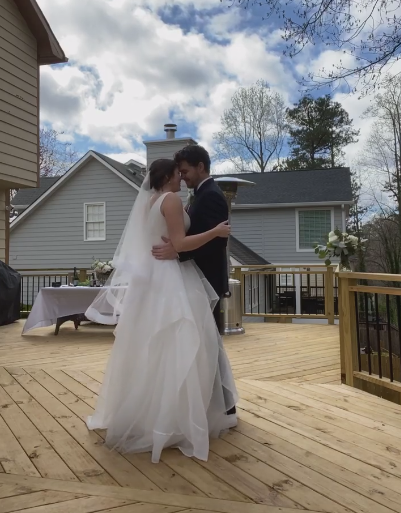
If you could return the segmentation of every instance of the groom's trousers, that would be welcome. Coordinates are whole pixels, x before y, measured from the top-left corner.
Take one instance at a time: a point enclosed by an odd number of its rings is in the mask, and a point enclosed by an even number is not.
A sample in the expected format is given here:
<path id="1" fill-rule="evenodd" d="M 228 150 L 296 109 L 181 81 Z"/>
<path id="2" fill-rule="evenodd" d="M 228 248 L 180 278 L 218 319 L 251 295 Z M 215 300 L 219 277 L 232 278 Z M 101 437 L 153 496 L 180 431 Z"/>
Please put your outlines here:
<path id="1" fill-rule="evenodd" d="M 219 332 L 222 336 L 224 333 L 224 312 L 222 300 L 219 300 L 215 307 L 213 312 L 214 318 Z M 228 397 L 229 392 L 224 387 L 223 392 L 225 399 L 226 404 L 232 404 L 232 396 Z M 228 415 L 236 413 L 236 409 L 234 405 L 234 407 L 228 410 L 227 413 Z"/>
<path id="2" fill-rule="evenodd" d="M 219 300 L 216 305 L 213 311 L 214 318 L 219 332 L 222 336 L 224 333 L 224 312 L 222 309 L 222 302 L 223 301 Z"/>

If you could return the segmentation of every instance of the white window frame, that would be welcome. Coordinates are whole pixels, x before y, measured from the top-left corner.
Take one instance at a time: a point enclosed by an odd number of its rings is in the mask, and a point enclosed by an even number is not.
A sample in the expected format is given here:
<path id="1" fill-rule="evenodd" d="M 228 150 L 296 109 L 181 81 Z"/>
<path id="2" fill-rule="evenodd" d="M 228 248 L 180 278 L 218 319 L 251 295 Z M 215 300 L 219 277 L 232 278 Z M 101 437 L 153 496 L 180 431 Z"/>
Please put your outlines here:
<path id="1" fill-rule="evenodd" d="M 295 271 L 298 269 L 288 268 L 279 268 L 278 271 L 287 271 L 287 273 L 281 274 L 279 274 L 279 282 L 278 286 L 281 288 L 290 287 L 294 287 L 294 274 L 288 274 L 288 271 Z M 286 277 L 287 279 L 287 284 L 286 281 Z"/>
<path id="2" fill-rule="evenodd" d="M 334 207 L 316 207 L 312 208 L 299 208 L 295 209 L 296 236 L 296 252 L 301 253 L 314 253 L 314 248 L 308 249 L 301 249 L 299 246 L 299 212 L 304 211 L 331 211 L 331 231 L 335 230 L 334 229 Z"/>
<path id="3" fill-rule="evenodd" d="M 84 217 L 83 221 L 84 233 L 84 241 L 90 242 L 97 241 L 102 241 L 106 240 L 106 203 L 104 202 L 92 202 L 88 203 L 84 203 Z M 104 214 L 104 237 L 94 238 L 88 238 L 87 235 L 87 207 L 89 206 L 103 206 Z"/>

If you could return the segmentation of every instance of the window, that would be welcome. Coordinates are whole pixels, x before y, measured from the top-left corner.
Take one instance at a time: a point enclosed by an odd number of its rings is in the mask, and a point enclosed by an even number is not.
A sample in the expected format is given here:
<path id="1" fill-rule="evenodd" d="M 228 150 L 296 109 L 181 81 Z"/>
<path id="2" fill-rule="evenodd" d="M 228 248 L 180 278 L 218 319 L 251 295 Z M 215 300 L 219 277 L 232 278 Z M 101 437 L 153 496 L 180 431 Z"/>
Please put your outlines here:
<path id="1" fill-rule="evenodd" d="M 84 241 L 93 241 L 106 240 L 105 203 L 92 203 L 90 204 L 84 204 Z"/>
<path id="2" fill-rule="evenodd" d="M 334 213 L 333 209 L 326 209 L 324 210 L 297 210 L 296 215 L 297 251 L 313 251 L 313 247 L 315 243 L 322 243 L 326 242 L 326 236 L 333 229 L 334 219 L 333 221 Z"/>
<path id="3" fill-rule="evenodd" d="M 279 283 L 280 287 L 293 287 L 294 285 L 294 275 L 292 274 L 280 274 L 279 277 Z M 288 270 L 292 271 L 294 270 L 291 268 Z M 277 269 L 280 270 L 286 270 L 288 269 Z"/>

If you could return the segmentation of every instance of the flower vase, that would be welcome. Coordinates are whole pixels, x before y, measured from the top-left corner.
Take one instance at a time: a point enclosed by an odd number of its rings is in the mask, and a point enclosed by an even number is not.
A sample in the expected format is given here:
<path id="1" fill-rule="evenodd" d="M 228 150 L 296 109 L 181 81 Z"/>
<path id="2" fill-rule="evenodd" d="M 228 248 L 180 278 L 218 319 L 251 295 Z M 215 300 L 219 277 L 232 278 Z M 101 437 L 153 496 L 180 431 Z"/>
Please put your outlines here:
<path id="1" fill-rule="evenodd" d="M 341 272 L 352 272 L 352 270 L 350 264 L 349 259 L 347 255 L 341 255 L 338 269 L 340 273 Z"/>
<path id="2" fill-rule="evenodd" d="M 100 280 L 101 286 L 104 286 L 109 278 L 111 274 L 111 272 L 106 272 L 108 273 L 102 273 L 100 276 Z"/>

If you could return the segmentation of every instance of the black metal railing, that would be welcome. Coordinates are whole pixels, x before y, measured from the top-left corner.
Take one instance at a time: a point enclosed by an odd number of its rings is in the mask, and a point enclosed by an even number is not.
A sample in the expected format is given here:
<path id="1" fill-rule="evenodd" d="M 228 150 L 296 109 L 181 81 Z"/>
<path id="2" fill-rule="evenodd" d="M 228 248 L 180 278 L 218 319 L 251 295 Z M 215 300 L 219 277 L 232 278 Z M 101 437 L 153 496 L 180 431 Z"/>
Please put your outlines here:
<path id="1" fill-rule="evenodd" d="M 262 314 L 273 313 L 291 315 L 296 313 L 297 309 L 297 304 L 296 287 L 290 287 L 276 286 L 272 296 L 267 281 L 261 286 L 253 275 L 249 275 L 249 284 L 245 283 L 243 290 L 245 310 L 245 314 Z M 300 288 L 301 293 L 300 298 L 301 306 L 300 311 L 302 315 L 324 315 L 325 311 L 325 297 L 326 292 L 325 287 L 321 287 L 310 289 L 305 286 Z M 333 287 L 334 295 L 334 315 L 338 315 L 338 287 Z M 268 312 L 265 306 L 271 303 L 271 307 Z"/>
<path id="2" fill-rule="evenodd" d="M 41 289 L 45 287 L 52 287 L 54 283 L 58 283 L 58 286 L 66 285 L 70 285 L 73 279 L 73 270 L 56 269 L 44 270 L 22 269 L 24 270 L 18 270 L 21 276 L 20 311 L 22 317 L 27 317 L 27 316 L 31 310 L 35 300 Z M 88 283 L 89 277 L 93 271 L 85 269 L 78 269 L 77 271 L 79 276 L 82 280 L 82 284 Z M 97 279 L 103 287 L 109 276 L 108 274 L 98 274 Z"/>
<path id="3" fill-rule="evenodd" d="M 356 323 L 356 335 L 358 359 L 358 372 L 366 372 L 370 375 L 376 375 L 380 378 L 385 378 L 393 382 L 401 382 L 401 309 L 400 296 L 396 295 L 374 292 L 362 292 L 354 291 L 354 296 Z"/>
<path id="4" fill-rule="evenodd" d="M 281 270 L 269 269 L 245 271 L 237 274 L 238 279 L 242 280 L 242 299 L 244 315 L 277 316 L 290 316 L 321 317 L 327 314 L 327 297 L 331 297 L 332 310 L 331 315 L 335 316 L 339 314 L 338 299 L 338 280 L 331 270 L 327 273 L 323 271 L 306 271 L 301 270 Z M 327 275 L 331 277 L 327 282 Z"/>
<path id="5" fill-rule="evenodd" d="M 45 287 L 51 287 L 54 282 L 58 282 L 62 285 L 68 285 L 68 273 L 42 274 L 26 274 L 21 272 L 21 284 L 20 307 L 21 315 L 28 314 L 31 310 L 35 300 L 40 290 Z"/>

